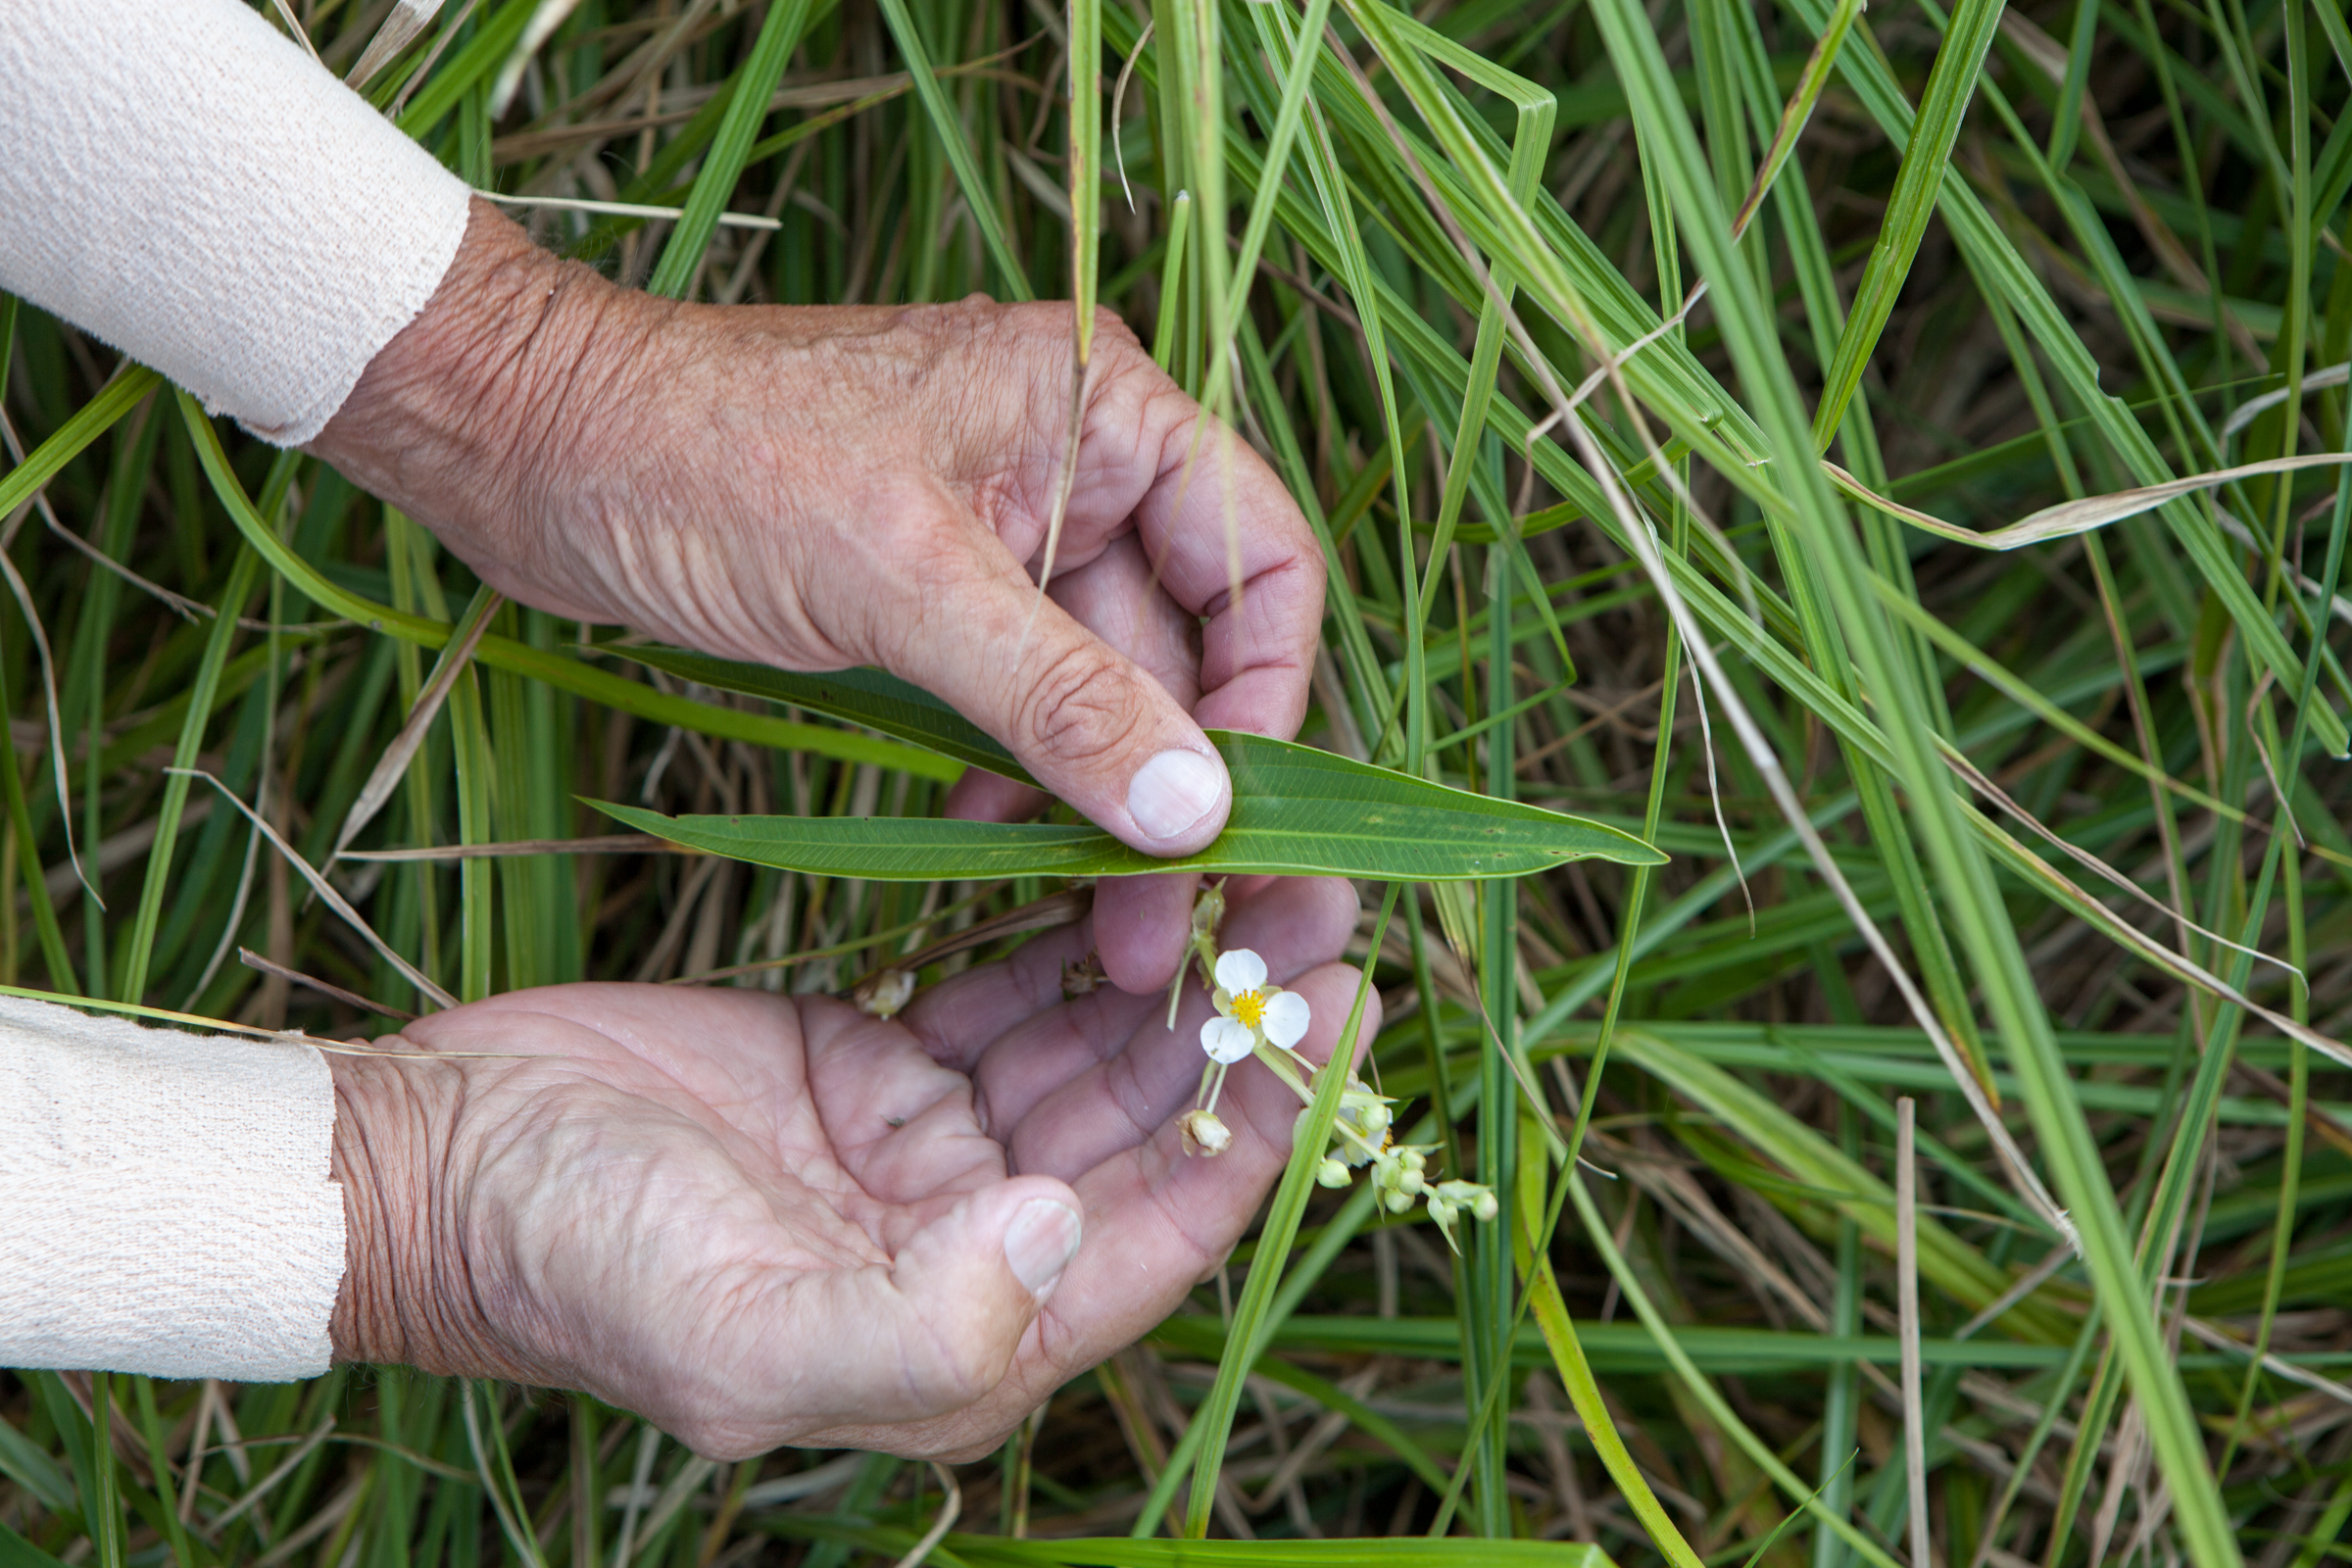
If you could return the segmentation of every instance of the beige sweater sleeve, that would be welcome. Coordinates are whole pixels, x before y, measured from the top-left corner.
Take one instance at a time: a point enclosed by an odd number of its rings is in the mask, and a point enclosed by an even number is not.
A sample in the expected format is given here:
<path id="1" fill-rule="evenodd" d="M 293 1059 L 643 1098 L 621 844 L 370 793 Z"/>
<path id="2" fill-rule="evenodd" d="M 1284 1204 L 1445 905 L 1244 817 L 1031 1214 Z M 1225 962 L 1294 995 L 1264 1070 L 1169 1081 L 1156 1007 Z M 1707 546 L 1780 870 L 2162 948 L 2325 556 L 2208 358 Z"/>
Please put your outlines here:
<path id="1" fill-rule="evenodd" d="M 303 1045 L 150 1029 L 50 1004 L 0 997 L 0 1365 L 143 1372 L 161 1376 L 278 1382 L 322 1373 L 329 1362 L 328 1325 L 346 1260 L 342 1190 L 328 1175 L 335 1097 L 322 1054 Z"/>
<path id="2" fill-rule="evenodd" d="M 370 360 L 427 302 L 456 253 L 467 220 L 468 188 L 240 0 L 0 0 L 0 285 L 132 356 L 279 446 L 312 440 L 344 401 Z"/>
<path id="3" fill-rule="evenodd" d="M 0 284 L 167 374 L 268 439 L 289 446 L 312 439 L 340 406 L 371 359 L 429 300 L 466 231 L 467 188 L 240 0 L 0 0 Z M 279 1381 L 322 1372 L 329 1358 L 327 1327 L 344 1261 L 343 1208 L 327 1163 L 334 1102 L 323 1058 L 311 1048 L 143 1029 L 47 1004 L 0 999 L 0 1363 Z"/>

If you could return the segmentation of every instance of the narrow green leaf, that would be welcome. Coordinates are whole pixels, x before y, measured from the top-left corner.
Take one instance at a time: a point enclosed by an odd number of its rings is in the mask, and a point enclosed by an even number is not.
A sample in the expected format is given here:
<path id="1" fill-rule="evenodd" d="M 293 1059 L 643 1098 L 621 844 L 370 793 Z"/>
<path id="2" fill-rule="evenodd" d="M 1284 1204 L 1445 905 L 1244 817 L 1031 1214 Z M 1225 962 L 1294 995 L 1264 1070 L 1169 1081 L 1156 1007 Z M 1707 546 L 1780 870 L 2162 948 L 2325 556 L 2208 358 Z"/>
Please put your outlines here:
<path id="1" fill-rule="evenodd" d="M 915 881 L 997 878 L 1021 875 L 1106 876 L 1188 870 L 1219 874 L 1339 875 L 1414 881 L 1511 877 L 1589 858 L 1635 865 L 1663 863 L 1664 856 L 1634 836 L 1596 822 L 1452 789 L 1287 742 L 1211 730 L 1237 786 L 1232 818 L 1218 840 L 1199 855 L 1178 859 L 1154 859 L 1088 824 L 996 824 L 921 818 L 670 817 L 639 808 L 591 802 L 618 821 L 681 844 L 743 860 L 814 874 Z"/>
<path id="2" fill-rule="evenodd" d="M 172 765 L 176 770 L 194 768 L 215 709 L 222 668 L 238 629 L 237 619 L 260 580 L 263 564 L 259 555 L 249 550 L 241 550 L 208 637 L 204 656 L 191 689 Z M 191 781 L 184 771 L 173 772 L 166 778 L 155 837 L 130 940 L 121 991 L 123 1000 L 135 1002 L 142 998 L 180 823 Z"/>
<path id="3" fill-rule="evenodd" d="M 461 844 L 487 843 L 497 837 L 490 810 L 494 758 L 475 667 L 468 664 L 460 670 L 447 702 L 454 755 Z M 460 865 L 461 1000 L 477 1002 L 491 995 L 494 930 L 492 925 L 493 866 L 487 858 L 467 858 Z"/>
<path id="4" fill-rule="evenodd" d="M 0 1523 L 0 1568 L 65 1568 L 60 1559 L 40 1549 L 24 1537 Z"/>
<path id="5" fill-rule="evenodd" d="M 0 791 L 15 836 L 16 852 L 34 918 L 38 941 L 53 988 L 70 996 L 80 991 L 71 956 L 66 949 L 54 904 L 48 892 L 36 835 L 11 731 L 0 735 L 5 752 L 0 754 Z M 6 682 L 5 664 L 0 662 L 0 683 Z"/>
<path id="6" fill-rule="evenodd" d="M 879 0 L 882 13 L 905 61 L 915 89 L 956 177 L 967 206 L 1001 276 L 1004 289 L 1017 302 L 1035 299 L 1035 291 L 1006 235 L 997 200 L 975 162 L 964 123 L 941 87 L 926 47 L 905 0 Z M 934 236 L 915 236 L 915 243 L 931 244 Z"/>
<path id="7" fill-rule="evenodd" d="M 479 23 L 472 37 L 437 67 L 432 80 L 418 91 L 398 118 L 398 127 L 413 137 L 425 138 L 456 106 L 467 90 L 490 77 L 510 55 L 532 16 L 541 8 L 538 0 L 510 0 L 506 6 Z"/>
<path id="8" fill-rule="evenodd" d="M 1397 900 L 1398 886 L 1393 882 L 1385 897 L 1350 1008 L 1337 1038 L 1343 1044 L 1316 1074 L 1314 1098 L 1294 1126 L 1292 1151 L 1259 1236 L 1258 1252 L 1233 1315 L 1228 1346 L 1209 1393 L 1191 1423 L 1204 1434 L 1185 1516 L 1184 1536 L 1195 1541 L 1205 1540 L 1227 1443 L 1247 1376 L 1258 1358 L 1277 1285 L 1299 1225 L 1346 1089 L 1354 1076 L 1345 1044 L 1356 1038 L 1379 952 Z"/>
<path id="9" fill-rule="evenodd" d="M 1604 0 L 1594 8 L 1632 101 L 1674 168 L 1686 232 L 1710 282 L 1732 359 L 1750 389 L 1777 459 L 1775 467 L 1796 501 L 1789 517 L 1868 690 L 1885 717 L 1896 770 L 1910 795 L 1910 824 L 2014 1066 L 2027 1086 L 2023 1097 L 2057 1190 L 2066 1203 L 2163 1474 L 2173 1493 L 2181 1540 L 2198 1568 L 2228 1568 L 2240 1560 L 2182 1384 L 2161 1342 L 2145 1284 L 2132 1266 L 2123 1214 L 2054 1039 L 2016 928 L 1993 882 L 1991 865 L 1935 758 L 1926 697 L 1859 582 L 1859 553 L 1838 504 L 1810 457 L 1838 419 L 1802 429 L 1796 388 L 1755 280 L 1729 241 L 1729 221 L 1702 183 L 1704 161 L 1678 100 L 1654 32 L 1625 0 Z M 1758 1460 L 1792 1498 L 1809 1494 L 1767 1451 Z M 1925 112 L 1908 139 L 1907 176 L 1933 134 Z M 1999 0 L 1962 0 L 1972 25 L 1991 26 Z M 2280 646 L 2264 651 L 2265 662 L 2301 671 L 2269 620 L 2260 620 Z M 1942 108 L 1955 116 L 1976 83 L 1973 62 L 1965 84 L 1955 84 Z M 1941 159 L 1921 175 L 1927 192 L 1943 183 Z M 1618 1270 L 1609 1237 L 1596 1230 L 1593 1243 Z M 1576 1191 L 1591 1232 L 1598 1222 L 1580 1184 Z M 1648 1321 L 1646 1299 L 1629 1283 L 1626 1297 Z M 1943 49 L 1961 49 L 1964 29 L 1956 25 Z M 1859 309 L 1847 327 L 1849 340 L 1865 318 Z M 1713 1392 L 1695 1382 L 1691 1392 L 1704 1401 Z"/>
<path id="10" fill-rule="evenodd" d="M 1518 1541 L 1448 1543 L 1414 1540 L 1142 1541 L 1121 1538 L 1021 1542 L 993 1537 L 951 1535 L 946 1544 L 972 1564 L 1004 1564 L 1010 1568 L 1461 1568 L 1472 1561 L 1484 1568 L 1610 1568 L 1610 1559 L 1596 1545 Z"/>
<path id="11" fill-rule="evenodd" d="M 674 299 L 684 299 L 690 290 L 719 218 L 745 167 L 753 141 L 767 113 L 767 105 L 805 28 L 813 0 L 783 0 L 771 6 L 749 57 L 736 77 L 733 93 L 704 165 L 647 288 L 648 293 Z"/>
<path id="12" fill-rule="evenodd" d="M 74 1485 L 49 1451 L 35 1445 L 4 1418 L 0 1418 L 0 1472 L 47 1509 L 60 1512 L 74 1506 Z"/>
<path id="13" fill-rule="evenodd" d="M 1595 1544 L 1534 1541 L 1434 1542 L 1417 1539 L 1377 1539 L 1233 1541 L 1177 1541 L 1124 1538 L 1078 1538 L 1033 1541 L 950 1533 L 928 1559 L 944 1568 L 1613 1568 L 1612 1560 Z M 761 1527 L 781 1536 L 864 1548 L 886 1560 L 902 1558 L 917 1539 L 918 1532 L 898 1526 L 859 1526 L 818 1516 L 774 1511 L 760 1520 Z"/>
<path id="14" fill-rule="evenodd" d="M 159 373 L 134 364 L 118 375 L 0 480 L 0 517 L 11 514 L 28 500 L 71 460 L 132 410 L 161 380 Z"/>
<path id="15" fill-rule="evenodd" d="M 1915 122 L 1911 127 L 1893 190 L 1815 413 L 1813 428 L 1816 448 L 1825 451 L 1838 430 L 1867 364 L 1884 331 L 1936 206 L 1946 168 L 2004 8 L 2001 0 L 1960 0 L 1936 56 Z"/>
<path id="16" fill-rule="evenodd" d="M 1587 1437 L 1655 1547 L 1677 1568 L 1698 1568 L 1700 1559 L 1681 1535 L 1636 1464 L 1614 1423 L 1582 1349 L 1558 1289 L 1551 1262 L 1547 1255 L 1539 1259 L 1530 1283 L 1533 1315 L 1572 1404 L 1584 1424 Z"/>
<path id="17" fill-rule="evenodd" d="M 1164 371 L 1170 369 L 1175 347 L 1184 273 L 1183 269 L 1189 233 L 1192 199 L 1188 191 L 1178 191 L 1169 205 L 1168 231 L 1160 289 L 1160 299 L 1152 342 L 1152 360 Z"/>
<path id="18" fill-rule="evenodd" d="M 929 692 L 870 666 L 814 675 L 790 672 L 763 665 L 725 661 L 667 647 L 631 647 L 621 651 L 630 660 L 706 686 L 797 707 L 891 735 L 956 760 L 1028 785 L 1036 782 L 1006 749 Z"/>
<path id="19" fill-rule="evenodd" d="M 1101 0 L 1070 0 L 1068 64 L 1069 107 L 1069 188 L 1071 207 L 1071 291 L 1079 385 L 1083 387 L 1084 369 L 1091 358 L 1099 283 L 1102 196 L 1100 172 L 1102 47 Z"/>

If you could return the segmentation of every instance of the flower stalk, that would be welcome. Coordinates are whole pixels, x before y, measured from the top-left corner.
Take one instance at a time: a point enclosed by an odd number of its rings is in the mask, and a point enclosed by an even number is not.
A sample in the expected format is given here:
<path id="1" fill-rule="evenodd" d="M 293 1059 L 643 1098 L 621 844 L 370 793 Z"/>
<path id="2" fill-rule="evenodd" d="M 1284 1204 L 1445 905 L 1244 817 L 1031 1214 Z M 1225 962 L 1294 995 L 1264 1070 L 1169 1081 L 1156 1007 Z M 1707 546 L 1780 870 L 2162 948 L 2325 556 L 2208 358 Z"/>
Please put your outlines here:
<path id="1" fill-rule="evenodd" d="M 1298 1125 L 1302 1131 L 1315 1097 L 1311 1083 L 1319 1069 L 1296 1050 L 1312 1020 L 1305 998 L 1270 983 L 1263 959 L 1250 949 L 1218 950 L 1217 939 L 1225 907 L 1221 887 L 1204 887 L 1193 909 L 1189 952 L 1216 1011 L 1200 1030 L 1207 1057 L 1196 1107 L 1179 1120 L 1186 1153 L 1212 1156 L 1230 1145 L 1231 1133 L 1214 1113 L 1229 1069 L 1253 1055 L 1302 1102 Z M 1317 1184 L 1334 1191 L 1351 1186 L 1355 1171 L 1369 1167 L 1379 1201 L 1389 1213 L 1402 1215 L 1422 1202 L 1451 1248 L 1458 1250 L 1452 1223 L 1464 1211 L 1482 1222 L 1494 1219 L 1499 1207 L 1491 1189 L 1459 1179 L 1431 1181 L 1428 1164 L 1438 1146 L 1404 1146 L 1394 1142 L 1394 1101 L 1373 1091 L 1349 1072 L 1330 1133 L 1331 1142 L 1315 1169 Z M 1186 975 L 1181 969 L 1170 997 L 1170 1028 Z"/>

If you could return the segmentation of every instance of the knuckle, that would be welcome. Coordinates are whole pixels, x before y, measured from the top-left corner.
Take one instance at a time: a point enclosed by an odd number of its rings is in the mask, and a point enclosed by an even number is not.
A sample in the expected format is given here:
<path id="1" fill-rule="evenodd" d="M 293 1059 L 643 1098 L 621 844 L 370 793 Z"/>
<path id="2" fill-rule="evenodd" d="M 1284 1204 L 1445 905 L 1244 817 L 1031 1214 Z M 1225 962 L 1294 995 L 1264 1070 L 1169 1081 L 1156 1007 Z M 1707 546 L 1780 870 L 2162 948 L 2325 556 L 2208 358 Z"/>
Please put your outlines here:
<path id="1" fill-rule="evenodd" d="M 1127 452 L 1158 460 L 1171 431 L 1182 429 L 1188 437 L 1199 406 L 1152 359 L 1123 322 L 1100 324 L 1086 391 L 1089 439 L 1115 438 Z"/>
<path id="2" fill-rule="evenodd" d="M 824 608 L 833 621 L 854 628 L 847 642 L 859 656 L 901 668 L 940 637 L 940 618 L 948 607 L 973 593 L 975 586 L 969 546 L 951 512 L 927 491 L 890 495 L 873 526 L 843 539 L 830 568 L 837 580 L 845 578 L 870 590 L 842 596 Z M 913 591 L 915 585 L 932 585 L 928 591 Z"/>
<path id="3" fill-rule="evenodd" d="M 1082 641 L 1054 654 L 1032 673 L 1020 695 L 1016 717 L 1017 729 L 1039 759 L 1066 765 L 1084 765 L 1122 749 L 1142 721 L 1143 704 L 1107 647 Z"/>
<path id="4" fill-rule="evenodd" d="M 926 1342 L 918 1353 L 906 1357 L 907 1396 L 913 1407 L 927 1415 L 945 1414 L 971 1406 L 997 1386 L 1010 1360 L 1010 1347 L 996 1343 L 983 1326 L 966 1317 L 954 1323 L 926 1323 Z"/>
<path id="5" fill-rule="evenodd" d="M 1140 355 L 1142 348 L 1140 340 L 1125 318 L 1107 308 L 1099 305 L 1092 311 L 1097 353 L 1114 356 L 1123 363 L 1130 355 Z"/>

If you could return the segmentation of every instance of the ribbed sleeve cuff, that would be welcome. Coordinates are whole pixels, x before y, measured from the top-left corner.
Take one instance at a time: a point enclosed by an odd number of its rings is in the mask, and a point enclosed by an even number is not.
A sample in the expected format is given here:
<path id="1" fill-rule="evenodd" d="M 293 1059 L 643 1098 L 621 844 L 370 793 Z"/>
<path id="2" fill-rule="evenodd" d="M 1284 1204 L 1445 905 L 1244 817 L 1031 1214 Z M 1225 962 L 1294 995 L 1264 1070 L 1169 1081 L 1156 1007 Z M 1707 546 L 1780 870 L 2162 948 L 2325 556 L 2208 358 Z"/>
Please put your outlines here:
<path id="1" fill-rule="evenodd" d="M 335 1098 L 323 1054 L 303 1045 L 154 1030 L 43 1003 L 0 997 L 0 1364 L 270 1382 L 318 1375 L 330 1362 L 328 1328 L 346 1258 L 342 1191 L 328 1174 Z"/>

